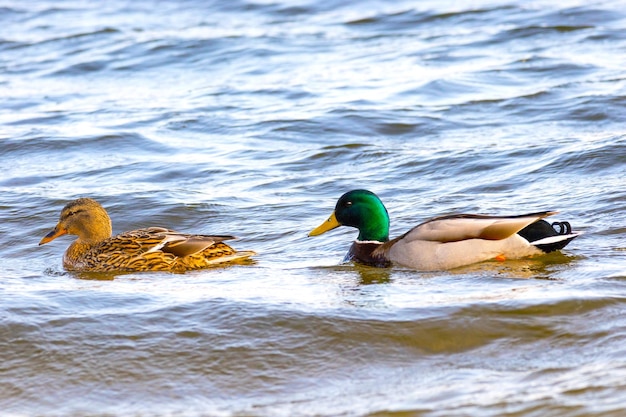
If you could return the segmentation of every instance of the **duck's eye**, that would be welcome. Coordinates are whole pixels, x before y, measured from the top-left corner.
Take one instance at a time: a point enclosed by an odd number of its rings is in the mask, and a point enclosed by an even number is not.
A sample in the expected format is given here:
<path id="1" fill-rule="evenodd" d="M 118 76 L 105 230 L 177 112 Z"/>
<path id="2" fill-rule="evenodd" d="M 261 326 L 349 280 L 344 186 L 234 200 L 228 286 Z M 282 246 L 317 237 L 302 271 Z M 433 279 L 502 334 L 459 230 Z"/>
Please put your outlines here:
<path id="1" fill-rule="evenodd" d="M 67 213 L 67 217 L 73 216 L 74 215 L 82 211 L 83 210 L 72 210 Z"/>
<path id="2" fill-rule="evenodd" d="M 348 207 L 352 205 L 353 203 L 351 201 L 347 201 L 349 202 L 346 202 L 346 206 Z"/>

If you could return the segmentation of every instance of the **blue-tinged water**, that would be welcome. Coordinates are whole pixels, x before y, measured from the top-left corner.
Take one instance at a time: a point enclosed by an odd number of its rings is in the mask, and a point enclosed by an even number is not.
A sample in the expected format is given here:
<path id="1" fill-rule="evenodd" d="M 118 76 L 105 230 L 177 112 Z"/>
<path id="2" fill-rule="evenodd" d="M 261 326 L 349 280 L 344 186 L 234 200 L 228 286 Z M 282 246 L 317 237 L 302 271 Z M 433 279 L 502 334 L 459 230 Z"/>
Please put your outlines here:
<path id="1" fill-rule="evenodd" d="M 626 407 L 626 4 L 622 1 L 292 1 L 7 1 L 0 7 L 0 416 L 622 416 Z M 484 263 L 446 272 L 422 273 L 401 268 L 375 269 L 340 262 L 356 232 L 346 227 L 312 239 L 306 234 L 329 216 L 338 196 L 353 188 L 368 188 L 381 196 L 391 214 L 393 237 L 434 215 L 464 212 L 506 215 L 552 209 L 584 234 L 560 253 L 526 260 Z M 253 264 L 179 274 L 155 273 L 88 275 L 64 272 L 61 259 L 70 237 L 39 247 L 38 242 L 55 224 L 63 204 L 82 195 L 95 198 L 109 210 L 115 232 L 150 226 L 164 226 L 186 232 L 237 235 L 234 248 L 259 252 Z"/>

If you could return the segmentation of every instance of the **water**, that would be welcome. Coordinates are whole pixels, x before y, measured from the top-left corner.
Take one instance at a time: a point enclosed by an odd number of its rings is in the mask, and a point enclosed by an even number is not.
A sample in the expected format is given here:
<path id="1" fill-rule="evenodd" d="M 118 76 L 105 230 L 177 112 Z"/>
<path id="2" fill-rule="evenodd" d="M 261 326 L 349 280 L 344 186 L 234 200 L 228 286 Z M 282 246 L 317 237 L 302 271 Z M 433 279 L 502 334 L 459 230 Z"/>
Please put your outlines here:
<path id="1" fill-rule="evenodd" d="M 0 150 L 0 259 L 0 415 L 15 416 L 437 416 L 619 416 L 626 405 L 625 296 L 626 109 L 626 2 L 600 1 L 344 2 L 106 1 L 8 1 L 0 4 Z M 393 237 L 431 216 L 456 212 L 511 214 L 551 209 L 586 233 L 560 253 L 529 260 L 485 263 L 447 272 L 423 273 L 397 268 L 381 270 L 340 263 L 356 232 L 343 228 L 313 239 L 305 234 L 326 218 L 343 191 L 367 187 L 381 196 L 391 215 Z M 64 203 L 80 196 L 94 197 L 108 209 L 116 232 L 160 224 L 181 231 L 238 235 L 233 247 L 258 251 L 255 264 L 181 274 L 71 274 L 62 270 L 61 257 L 70 240 L 64 237 L 39 248 L 36 243 L 53 227 Z"/>

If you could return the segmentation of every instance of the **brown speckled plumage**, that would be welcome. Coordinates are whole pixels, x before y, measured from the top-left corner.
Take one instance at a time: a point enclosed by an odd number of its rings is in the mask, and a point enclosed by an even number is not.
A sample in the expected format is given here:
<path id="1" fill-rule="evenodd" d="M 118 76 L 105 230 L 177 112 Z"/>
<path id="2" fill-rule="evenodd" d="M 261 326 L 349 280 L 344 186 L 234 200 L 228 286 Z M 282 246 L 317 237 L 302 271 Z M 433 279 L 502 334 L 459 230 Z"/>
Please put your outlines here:
<path id="1" fill-rule="evenodd" d="M 165 271 L 180 272 L 211 267 L 228 263 L 236 263 L 246 259 L 255 254 L 251 251 L 236 251 L 222 241 L 235 238 L 231 236 L 214 236 L 185 234 L 159 227 L 154 227 L 125 232 L 111 237 L 111 222 L 104 208 L 94 200 L 87 198 L 80 198 L 69 203 L 63 208 L 57 226 L 41 240 L 40 244 L 44 244 L 62 235 L 71 234 L 79 237 L 68 247 L 63 259 L 64 266 L 67 270 L 100 272 L 113 271 Z"/>

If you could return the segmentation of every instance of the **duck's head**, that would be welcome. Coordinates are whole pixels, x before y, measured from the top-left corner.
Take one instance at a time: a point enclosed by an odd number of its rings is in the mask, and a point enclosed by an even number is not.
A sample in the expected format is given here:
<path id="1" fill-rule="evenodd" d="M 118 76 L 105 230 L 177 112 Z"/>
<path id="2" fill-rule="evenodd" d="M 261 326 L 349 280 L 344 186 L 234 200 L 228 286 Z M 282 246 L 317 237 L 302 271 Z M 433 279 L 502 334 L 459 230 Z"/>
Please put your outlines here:
<path id="1" fill-rule="evenodd" d="M 349 226 L 357 228 L 359 232 L 357 240 L 362 241 L 375 241 L 384 242 L 388 240 L 389 236 L 389 218 L 387 210 L 380 199 L 372 192 L 365 190 L 353 190 L 342 195 L 337 203 L 334 211 L 326 221 L 309 233 L 309 236 L 316 236 L 340 226 Z"/>
<path id="2" fill-rule="evenodd" d="M 59 221 L 55 228 L 42 238 L 38 245 L 47 243 L 60 236 L 68 234 L 78 236 L 78 240 L 87 243 L 96 243 L 111 236 L 112 230 L 110 219 L 106 211 L 99 203 L 92 199 L 88 198 L 79 198 L 67 204 L 61 212 Z"/>

